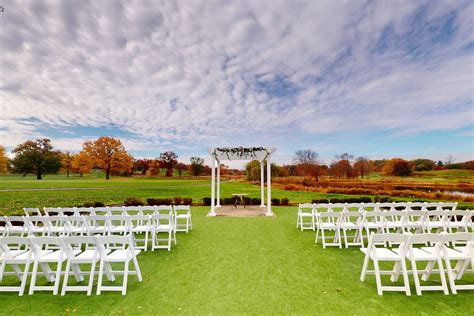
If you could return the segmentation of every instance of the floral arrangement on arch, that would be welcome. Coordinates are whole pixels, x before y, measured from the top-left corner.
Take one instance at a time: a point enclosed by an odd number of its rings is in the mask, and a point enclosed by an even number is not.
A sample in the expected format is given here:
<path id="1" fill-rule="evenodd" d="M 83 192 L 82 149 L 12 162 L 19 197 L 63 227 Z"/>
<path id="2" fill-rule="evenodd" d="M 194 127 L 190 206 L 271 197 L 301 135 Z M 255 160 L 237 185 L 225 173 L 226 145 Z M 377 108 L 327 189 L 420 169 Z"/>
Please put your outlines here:
<path id="1" fill-rule="evenodd" d="M 260 152 L 263 151 L 267 152 L 266 148 L 262 147 L 244 147 L 240 146 L 242 147 L 233 147 L 229 148 L 223 147 L 217 148 L 215 149 L 215 153 L 219 152 L 220 153 L 225 154 L 230 161 L 230 156 L 236 155 L 240 158 L 247 159 L 257 159 L 256 152 Z"/>

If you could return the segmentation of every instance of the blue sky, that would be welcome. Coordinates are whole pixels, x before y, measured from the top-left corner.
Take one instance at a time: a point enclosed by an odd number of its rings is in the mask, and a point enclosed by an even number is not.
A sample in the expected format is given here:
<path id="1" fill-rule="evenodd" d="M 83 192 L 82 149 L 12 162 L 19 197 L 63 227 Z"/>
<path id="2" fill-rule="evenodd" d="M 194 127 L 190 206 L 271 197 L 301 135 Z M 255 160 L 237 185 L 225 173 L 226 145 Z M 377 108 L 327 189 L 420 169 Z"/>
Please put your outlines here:
<path id="1" fill-rule="evenodd" d="M 375 159 L 386 157 L 427 158 L 443 160 L 450 154 L 458 161 L 474 158 L 474 3 L 470 1 L 361 1 L 286 0 L 236 1 L 19 1 L 0 1 L 5 10 L 0 16 L 0 144 L 10 149 L 28 139 L 50 137 L 57 149 L 79 151 L 83 142 L 103 135 L 119 137 L 131 153 L 138 157 L 154 157 L 166 150 L 174 150 L 186 163 L 190 156 L 207 156 L 206 148 L 217 146 L 263 146 L 276 148 L 275 161 L 288 164 L 296 150 L 310 148 L 318 152 L 327 163 L 337 154 L 346 152 Z"/>

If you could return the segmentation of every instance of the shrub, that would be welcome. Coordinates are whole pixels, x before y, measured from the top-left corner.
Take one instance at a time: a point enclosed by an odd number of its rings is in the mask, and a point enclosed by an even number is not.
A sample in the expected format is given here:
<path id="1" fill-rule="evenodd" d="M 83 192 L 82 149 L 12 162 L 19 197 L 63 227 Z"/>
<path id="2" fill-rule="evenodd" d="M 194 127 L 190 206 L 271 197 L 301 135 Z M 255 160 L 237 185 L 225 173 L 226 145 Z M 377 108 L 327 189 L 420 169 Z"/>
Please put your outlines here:
<path id="1" fill-rule="evenodd" d="M 144 205 L 144 202 L 141 200 L 135 197 L 127 197 L 124 202 L 124 205 L 127 206 L 140 206 Z"/>
<path id="2" fill-rule="evenodd" d="M 94 204 L 94 207 L 105 207 L 105 204 L 104 203 L 99 201 L 96 201 L 92 204 Z"/>
<path id="3" fill-rule="evenodd" d="M 394 201 L 390 198 L 385 196 L 377 196 L 374 198 L 374 202 L 385 203 Z"/>
<path id="4" fill-rule="evenodd" d="M 183 198 L 183 204 L 186 205 L 191 205 L 193 201 L 193 199 L 191 198 Z"/>
<path id="5" fill-rule="evenodd" d="M 259 198 L 252 198 L 251 200 L 251 204 L 254 205 L 261 205 L 261 199 Z"/>
<path id="6" fill-rule="evenodd" d="M 281 205 L 285 205 L 285 206 L 289 205 L 289 199 L 285 197 L 286 198 L 282 198 L 281 201 Z"/>
<path id="7" fill-rule="evenodd" d="M 174 201 L 170 198 L 166 198 L 162 200 L 162 205 L 171 205 L 173 202 Z"/>
<path id="8" fill-rule="evenodd" d="M 343 203 L 341 199 L 337 198 L 332 198 L 328 201 L 331 203 Z"/>
<path id="9" fill-rule="evenodd" d="M 148 205 L 152 206 L 157 205 L 164 205 L 167 203 L 164 203 L 164 199 L 156 198 L 149 198 L 146 200 Z"/>
<path id="10" fill-rule="evenodd" d="M 251 205 L 251 198 L 249 197 L 245 197 L 243 198 L 246 205 Z"/>
<path id="11" fill-rule="evenodd" d="M 327 199 L 313 199 L 311 203 L 321 204 L 325 204 L 329 203 L 329 200 Z"/>
<path id="12" fill-rule="evenodd" d="M 206 206 L 210 206 L 211 204 L 211 198 L 209 197 L 204 197 L 203 200 L 203 204 Z"/>
<path id="13" fill-rule="evenodd" d="M 272 204 L 275 205 L 280 205 L 280 199 L 278 198 L 272 198 L 271 201 Z"/>
<path id="14" fill-rule="evenodd" d="M 234 199 L 232 198 L 224 198 L 223 201 L 223 203 L 221 204 L 226 205 L 232 205 L 234 203 Z"/>
<path id="15" fill-rule="evenodd" d="M 85 202 L 83 205 L 83 207 L 94 207 L 94 203 L 90 202 Z"/>
<path id="16" fill-rule="evenodd" d="M 368 197 L 364 196 L 366 197 L 361 197 L 360 199 L 360 203 L 372 203 L 372 198 L 370 197 Z"/>
<path id="17" fill-rule="evenodd" d="M 175 205 L 179 205 L 181 204 L 183 200 L 182 197 L 174 197 L 173 202 Z"/>

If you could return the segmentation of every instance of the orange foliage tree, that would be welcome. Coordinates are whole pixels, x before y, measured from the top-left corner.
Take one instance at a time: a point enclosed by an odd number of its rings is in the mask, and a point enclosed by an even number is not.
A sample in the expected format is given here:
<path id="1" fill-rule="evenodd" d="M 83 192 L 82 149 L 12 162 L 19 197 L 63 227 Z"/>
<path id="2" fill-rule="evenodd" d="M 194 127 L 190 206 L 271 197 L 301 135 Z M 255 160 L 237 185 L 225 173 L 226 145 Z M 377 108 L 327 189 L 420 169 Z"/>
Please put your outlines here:
<path id="1" fill-rule="evenodd" d="M 394 158 L 390 160 L 383 166 L 382 173 L 386 175 L 399 176 L 403 177 L 411 175 L 412 173 L 411 167 L 408 161 L 405 160 L 400 158 Z"/>
<path id="2" fill-rule="evenodd" d="M 72 172 L 77 173 L 79 173 L 81 177 L 82 177 L 84 173 L 89 173 L 91 170 L 93 166 L 93 162 L 89 156 L 84 152 L 81 152 L 80 154 L 74 155 L 72 160 L 71 167 Z"/>
<path id="3" fill-rule="evenodd" d="M 8 158 L 6 155 L 6 151 L 4 147 L 0 145 L 0 174 L 4 174 L 7 173 L 8 169 Z"/>
<path id="4" fill-rule="evenodd" d="M 66 152 L 60 154 L 61 163 L 62 169 L 66 172 L 66 176 L 69 177 L 72 169 L 72 163 L 74 156 L 70 152 L 66 151 Z"/>
<path id="5" fill-rule="evenodd" d="M 106 179 L 110 179 L 110 174 L 112 173 L 130 172 L 133 166 L 133 158 L 127 152 L 119 139 L 104 136 L 94 141 L 88 141 L 83 144 L 83 153 L 90 157 L 91 160 L 96 167 L 102 169 L 106 172 Z"/>

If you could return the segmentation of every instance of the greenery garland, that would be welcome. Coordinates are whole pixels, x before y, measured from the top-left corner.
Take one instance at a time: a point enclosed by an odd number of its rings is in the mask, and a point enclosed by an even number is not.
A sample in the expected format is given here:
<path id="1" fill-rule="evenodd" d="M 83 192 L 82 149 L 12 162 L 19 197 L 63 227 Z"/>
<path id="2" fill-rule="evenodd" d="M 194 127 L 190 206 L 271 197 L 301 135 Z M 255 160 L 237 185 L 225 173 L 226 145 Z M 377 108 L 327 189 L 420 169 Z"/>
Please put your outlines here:
<path id="1" fill-rule="evenodd" d="M 256 152 L 263 151 L 267 152 L 266 148 L 262 147 L 236 147 L 228 148 L 222 147 L 220 148 L 216 148 L 214 152 L 215 154 L 219 152 L 226 155 L 229 160 L 231 160 L 230 155 L 236 155 L 240 158 L 250 159 L 249 158 L 257 159 Z"/>

